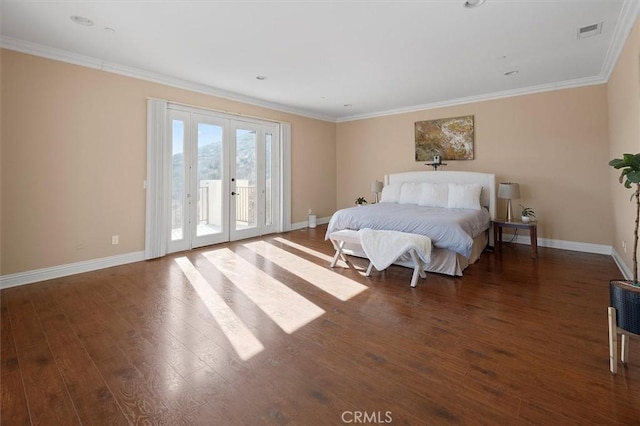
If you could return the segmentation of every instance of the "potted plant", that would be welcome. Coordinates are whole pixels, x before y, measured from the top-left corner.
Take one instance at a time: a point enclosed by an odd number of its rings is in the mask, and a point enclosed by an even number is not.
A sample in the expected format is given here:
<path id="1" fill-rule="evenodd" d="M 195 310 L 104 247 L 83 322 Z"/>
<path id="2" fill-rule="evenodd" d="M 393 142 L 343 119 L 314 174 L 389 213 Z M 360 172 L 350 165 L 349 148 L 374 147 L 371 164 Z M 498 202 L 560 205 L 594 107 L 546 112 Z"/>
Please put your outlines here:
<path id="1" fill-rule="evenodd" d="M 358 197 L 355 202 L 356 205 L 358 206 L 362 206 L 368 204 L 367 200 L 363 197 Z"/>
<path id="2" fill-rule="evenodd" d="M 609 162 L 610 166 L 621 171 L 619 182 L 629 189 L 633 190 L 631 200 L 635 199 L 635 208 L 636 212 L 634 232 L 633 255 L 633 280 L 611 280 L 609 285 L 610 293 L 609 323 L 610 369 L 613 374 L 617 371 L 617 333 L 621 333 L 623 341 L 622 348 L 622 361 L 626 362 L 628 355 L 628 336 L 625 331 L 636 335 L 640 334 L 640 285 L 638 278 L 637 247 L 638 249 L 640 214 L 640 153 L 638 154 L 623 154 L 623 159 L 614 159 Z"/>
<path id="3" fill-rule="evenodd" d="M 520 205 L 521 209 L 521 221 L 524 223 L 529 223 L 532 218 L 535 218 L 535 213 L 533 209 L 522 205 Z"/>

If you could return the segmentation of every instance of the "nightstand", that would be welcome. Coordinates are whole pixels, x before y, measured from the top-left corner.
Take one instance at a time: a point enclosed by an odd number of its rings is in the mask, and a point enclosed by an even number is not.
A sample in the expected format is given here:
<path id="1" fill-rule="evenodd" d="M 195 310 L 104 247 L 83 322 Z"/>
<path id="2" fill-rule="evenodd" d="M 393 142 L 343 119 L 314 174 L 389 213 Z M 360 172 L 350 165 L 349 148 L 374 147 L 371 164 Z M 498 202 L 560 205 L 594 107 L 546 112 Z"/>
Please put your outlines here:
<path id="1" fill-rule="evenodd" d="M 521 229 L 527 229 L 530 235 L 532 254 L 533 259 L 537 258 L 537 222 L 533 221 L 528 223 L 524 223 L 518 220 L 507 221 L 506 219 L 495 218 L 497 219 L 492 220 L 495 250 L 500 252 L 502 243 L 502 228 Z"/>

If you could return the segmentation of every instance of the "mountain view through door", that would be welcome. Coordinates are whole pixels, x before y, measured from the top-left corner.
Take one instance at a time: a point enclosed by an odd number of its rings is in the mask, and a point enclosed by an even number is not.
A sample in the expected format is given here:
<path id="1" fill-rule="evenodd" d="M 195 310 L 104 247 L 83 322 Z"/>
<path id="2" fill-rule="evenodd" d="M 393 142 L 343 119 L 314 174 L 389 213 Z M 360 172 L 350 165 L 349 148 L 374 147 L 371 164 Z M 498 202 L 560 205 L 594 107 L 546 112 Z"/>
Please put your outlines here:
<path id="1" fill-rule="evenodd" d="M 209 119 L 205 116 L 175 111 L 172 122 L 171 193 L 171 252 L 237 239 L 247 238 L 269 232 L 274 226 L 274 198 L 279 194 L 273 188 L 273 172 L 279 168 L 272 163 L 279 161 L 274 148 L 274 136 L 277 132 L 277 126 Z M 230 140 L 225 143 L 225 136 Z"/>

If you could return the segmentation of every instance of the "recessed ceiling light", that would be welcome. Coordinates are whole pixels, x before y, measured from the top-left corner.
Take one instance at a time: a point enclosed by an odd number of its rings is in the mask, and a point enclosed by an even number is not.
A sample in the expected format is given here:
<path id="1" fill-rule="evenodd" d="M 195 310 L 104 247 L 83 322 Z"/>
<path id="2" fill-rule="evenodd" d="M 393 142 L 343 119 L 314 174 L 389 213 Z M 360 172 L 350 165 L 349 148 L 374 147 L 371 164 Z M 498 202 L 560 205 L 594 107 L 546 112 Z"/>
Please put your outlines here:
<path id="1" fill-rule="evenodd" d="M 85 26 L 92 26 L 94 25 L 93 21 L 85 17 L 79 16 L 71 16 L 70 19 L 75 23 Z"/>
<path id="2" fill-rule="evenodd" d="M 267 78 L 267 77 L 263 75 L 260 75 L 255 78 L 258 80 L 266 80 Z"/>
<path id="3" fill-rule="evenodd" d="M 342 106 L 347 107 L 352 107 L 352 104 L 345 104 Z"/>
<path id="4" fill-rule="evenodd" d="M 505 72 L 504 75 L 507 76 L 513 76 L 518 74 L 520 72 L 517 70 L 511 70 L 513 71 Z"/>
<path id="5" fill-rule="evenodd" d="M 485 3 L 486 0 L 467 0 L 466 2 L 465 0 L 464 7 L 467 8 L 473 8 L 478 7 Z"/>
<path id="6" fill-rule="evenodd" d="M 104 30 L 109 33 L 115 33 L 115 29 L 111 27 L 105 27 Z"/>

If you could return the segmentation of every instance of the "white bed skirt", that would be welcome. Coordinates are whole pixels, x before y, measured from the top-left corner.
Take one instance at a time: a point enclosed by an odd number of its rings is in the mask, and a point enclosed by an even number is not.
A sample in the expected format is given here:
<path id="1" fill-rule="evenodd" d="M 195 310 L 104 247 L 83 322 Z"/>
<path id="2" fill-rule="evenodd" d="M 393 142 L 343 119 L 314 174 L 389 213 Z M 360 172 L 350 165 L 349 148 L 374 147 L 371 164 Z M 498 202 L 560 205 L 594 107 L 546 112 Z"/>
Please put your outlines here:
<path id="1" fill-rule="evenodd" d="M 462 276 L 465 269 L 471 264 L 475 263 L 487 245 L 488 241 L 488 233 L 484 232 L 474 239 L 474 242 L 470 259 L 447 249 L 442 249 L 434 247 L 431 252 L 431 262 L 423 268 L 428 272 L 439 273 L 454 276 Z M 354 248 L 354 246 L 346 244 L 342 251 L 346 254 L 358 257 L 366 258 L 366 256 L 360 247 Z M 413 262 L 407 254 L 399 259 L 395 264 L 407 267 L 414 268 Z"/>

